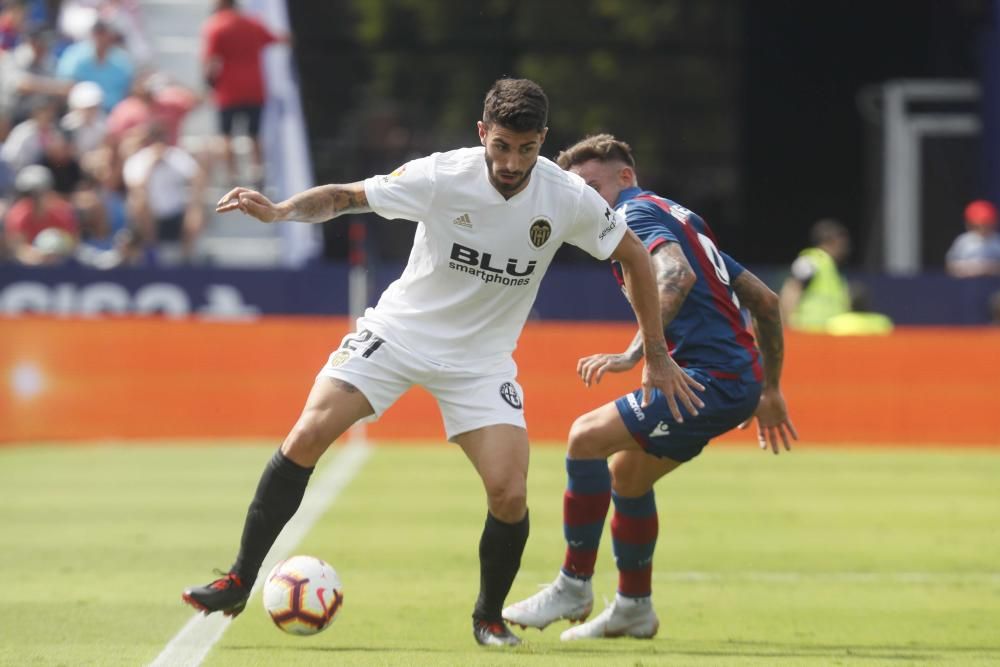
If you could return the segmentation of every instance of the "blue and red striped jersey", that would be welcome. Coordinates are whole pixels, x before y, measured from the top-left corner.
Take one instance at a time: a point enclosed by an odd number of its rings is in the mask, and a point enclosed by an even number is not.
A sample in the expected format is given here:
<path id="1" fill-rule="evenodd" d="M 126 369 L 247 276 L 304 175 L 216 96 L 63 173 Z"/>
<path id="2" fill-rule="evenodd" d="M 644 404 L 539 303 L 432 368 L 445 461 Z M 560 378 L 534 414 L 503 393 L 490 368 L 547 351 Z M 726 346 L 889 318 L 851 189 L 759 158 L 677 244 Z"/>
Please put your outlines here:
<path id="1" fill-rule="evenodd" d="M 697 279 L 676 316 L 664 331 L 673 358 L 679 365 L 702 368 L 715 376 L 759 382 L 763 377 L 759 355 L 754 339 L 743 318 L 732 283 L 745 269 L 731 257 L 721 251 L 709 226 L 699 215 L 675 202 L 639 188 L 629 188 L 621 193 L 615 207 L 625 218 L 630 229 L 639 237 L 650 252 L 666 243 L 679 243 Z M 620 284 L 623 280 L 620 266 L 613 262 L 613 269 Z"/>

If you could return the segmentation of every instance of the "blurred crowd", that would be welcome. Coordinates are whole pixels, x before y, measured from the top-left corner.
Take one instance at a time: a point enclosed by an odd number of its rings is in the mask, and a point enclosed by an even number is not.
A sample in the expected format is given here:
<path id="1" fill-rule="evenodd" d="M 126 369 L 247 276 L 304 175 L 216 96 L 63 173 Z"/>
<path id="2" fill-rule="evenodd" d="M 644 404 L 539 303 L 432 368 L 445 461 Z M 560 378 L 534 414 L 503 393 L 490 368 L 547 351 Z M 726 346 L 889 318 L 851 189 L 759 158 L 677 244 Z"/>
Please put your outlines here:
<path id="1" fill-rule="evenodd" d="M 37 265 L 72 261 L 101 268 L 129 265 L 171 265 L 192 260 L 195 241 L 204 227 L 205 155 L 193 156 L 177 144 L 184 117 L 202 101 L 200 96 L 157 71 L 140 19 L 137 0 L 64 0 L 60 4 L 36 0 L 0 0 L 0 245 L 0 261 Z"/>

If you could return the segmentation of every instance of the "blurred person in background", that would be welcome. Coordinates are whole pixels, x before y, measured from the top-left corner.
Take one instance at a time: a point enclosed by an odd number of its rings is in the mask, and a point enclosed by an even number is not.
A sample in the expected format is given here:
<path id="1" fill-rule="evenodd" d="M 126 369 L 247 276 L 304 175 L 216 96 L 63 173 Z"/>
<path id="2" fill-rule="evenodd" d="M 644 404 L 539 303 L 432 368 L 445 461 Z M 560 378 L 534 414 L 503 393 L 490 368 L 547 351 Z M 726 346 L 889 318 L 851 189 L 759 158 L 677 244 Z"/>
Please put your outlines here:
<path id="1" fill-rule="evenodd" d="M 238 11 L 236 0 L 216 0 L 214 13 L 205 23 L 202 29 L 202 58 L 204 79 L 213 90 L 223 142 L 223 155 L 227 166 L 229 181 L 235 184 L 239 178 L 232 142 L 237 125 L 241 125 L 252 144 L 252 161 L 249 167 L 249 180 L 259 187 L 263 180 L 261 144 L 259 138 L 262 111 L 266 98 L 261 56 L 264 49 L 271 44 L 288 41 L 288 36 L 275 34 L 259 21 Z"/>
<path id="2" fill-rule="evenodd" d="M 0 60 L 0 106 L 0 112 L 8 116 L 11 123 L 18 124 L 28 118 L 33 107 L 40 98 L 65 98 L 72 84 L 55 77 L 56 59 L 50 50 L 54 34 L 39 23 L 28 28 L 23 42 L 15 49 Z"/>
<path id="3" fill-rule="evenodd" d="M 195 244 L 203 229 L 205 220 L 203 198 L 206 179 L 204 170 L 192 156 L 180 148 L 169 144 L 165 129 L 157 124 L 149 129 L 145 146 L 129 157 L 124 163 L 123 177 L 127 190 L 127 203 L 133 227 L 147 249 L 153 249 L 155 264 L 172 265 L 191 262 L 194 258 Z"/>
<path id="4" fill-rule="evenodd" d="M 823 219 L 814 224 L 809 233 L 814 246 L 803 250 L 792 265 L 790 274 L 783 284 L 780 294 L 781 315 L 791 328 L 807 332 L 837 335 L 882 335 L 890 333 L 894 327 L 892 321 L 883 314 L 872 312 L 867 289 L 861 284 L 849 284 L 838 268 L 846 261 L 851 249 L 849 234 L 845 226 L 837 220 Z"/>
<path id="5" fill-rule="evenodd" d="M 77 156 L 85 163 L 88 154 L 103 148 L 107 132 L 107 119 L 102 107 L 103 93 L 97 83 L 87 81 L 76 84 L 70 89 L 67 100 L 69 110 L 60 122 L 60 128 L 69 134 Z"/>
<path id="6" fill-rule="evenodd" d="M 503 610 L 504 619 L 515 624 L 543 629 L 556 620 L 584 621 L 593 610 L 592 580 L 601 536 L 610 504 L 615 503 L 611 532 L 619 579 L 615 600 L 594 619 L 562 633 L 563 641 L 625 636 L 651 639 L 660 626 L 652 604 L 652 562 L 658 534 L 658 512 L 653 488 L 657 481 L 699 455 L 709 441 L 756 418 L 759 445 L 778 454 L 780 444 L 789 451 L 791 439 L 797 439 L 780 387 L 784 353 L 783 332 L 777 296 L 757 278 L 716 246 L 713 232 L 699 215 L 675 202 L 639 188 L 632 147 L 608 134 L 587 137 L 558 155 L 559 166 L 578 175 L 624 217 L 650 254 L 658 285 L 662 323 L 673 359 L 706 388 L 696 410 L 674 404 L 673 398 L 656 392 L 647 406 L 641 388 L 576 418 L 570 430 L 566 459 L 568 482 L 563 504 L 565 559 L 555 581 L 538 593 Z M 577 371 L 586 386 L 599 382 L 605 373 L 629 372 L 643 358 L 643 340 L 637 334 L 622 354 L 593 354 L 578 361 Z M 738 303 L 749 308 L 758 340 L 745 327 Z M 625 284 L 617 266 L 613 268 L 620 284 Z"/>
<path id="7" fill-rule="evenodd" d="M 831 318 L 850 311 L 851 297 L 848 283 L 841 273 L 839 267 L 847 258 L 850 252 L 850 238 L 846 227 L 837 220 L 826 219 L 816 222 L 811 229 L 810 236 L 813 246 L 802 251 L 791 267 L 791 273 L 781 289 L 780 298 L 783 319 L 793 328 L 805 331 L 823 332 Z"/>
<path id="8" fill-rule="evenodd" d="M 75 192 L 83 177 L 83 171 L 68 133 L 60 128 L 55 128 L 44 145 L 43 154 L 39 161 L 41 165 L 49 169 L 53 177 L 55 191 L 64 197 L 68 197 Z"/>
<path id="9" fill-rule="evenodd" d="M 57 63 L 57 75 L 61 78 L 77 82 L 82 81 L 91 81 L 100 85 L 103 95 L 103 109 L 108 112 L 128 95 L 134 73 L 134 68 L 130 56 L 116 44 L 119 38 L 113 27 L 105 21 L 98 19 L 92 26 L 89 39 L 72 44 L 64 50 Z"/>
<path id="10" fill-rule="evenodd" d="M 42 97 L 34 101 L 30 117 L 12 129 L 0 150 L 0 160 L 4 161 L 13 171 L 18 172 L 26 166 L 39 163 L 43 156 L 46 145 L 50 142 L 59 130 L 55 123 L 57 115 L 57 104 L 52 98 Z"/>
<path id="11" fill-rule="evenodd" d="M 960 278 L 994 275 L 1000 275 L 1000 234 L 997 230 L 998 217 L 996 208 L 991 202 L 984 200 L 974 200 L 967 205 L 964 212 L 966 231 L 959 235 L 946 253 L 946 269 L 950 275 Z"/>
<path id="12" fill-rule="evenodd" d="M 166 141 L 172 145 L 176 145 L 180 135 L 181 126 L 187 114 L 200 103 L 198 96 L 184 87 L 173 83 L 163 72 L 149 71 L 137 77 L 130 96 L 114 107 L 107 120 L 107 130 L 113 141 L 120 142 L 130 133 L 146 134 L 154 124 L 160 126 L 166 132 Z"/>
<path id="13" fill-rule="evenodd" d="M 134 65 L 141 66 L 152 61 L 153 53 L 142 25 L 140 6 L 138 0 L 63 0 L 60 7 L 59 18 L 59 29 L 76 42 L 86 39 L 90 28 L 96 20 L 101 19 L 112 27 L 117 38 L 115 43 L 129 53 Z"/>
<path id="14" fill-rule="evenodd" d="M 28 13 L 28 0 L 1 0 L 0 5 L 0 51 L 10 50 L 16 47 L 20 41 Z"/>
<path id="15" fill-rule="evenodd" d="M 29 165 L 18 172 L 15 182 L 18 197 L 7 213 L 4 220 L 4 235 L 10 253 L 17 262 L 28 265 L 54 264 L 64 260 L 74 251 L 79 234 L 78 221 L 71 205 L 53 190 L 53 179 L 48 169 L 39 165 Z"/>

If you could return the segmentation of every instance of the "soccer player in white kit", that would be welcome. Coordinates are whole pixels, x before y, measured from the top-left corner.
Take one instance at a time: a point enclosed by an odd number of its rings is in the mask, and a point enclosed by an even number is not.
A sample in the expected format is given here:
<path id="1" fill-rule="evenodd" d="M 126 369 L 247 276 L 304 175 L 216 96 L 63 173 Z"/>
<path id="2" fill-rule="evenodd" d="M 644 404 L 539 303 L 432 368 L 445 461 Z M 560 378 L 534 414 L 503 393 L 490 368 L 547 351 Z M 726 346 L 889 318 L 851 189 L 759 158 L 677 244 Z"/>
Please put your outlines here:
<path id="1" fill-rule="evenodd" d="M 620 263 L 645 344 L 643 387 L 648 396 L 655 387 L 696 413 L 703 387 L 681 370 L 668 356 L 659 309 L 659 296 L 646 249 L 609 205 L 579 178 L 538 155 L 547 130 L 548 101 L 539 85 L 524 79 L 500 79 L 487 94 L 478 131 L 482 146 L 435 154 L 409 162 L 392 173 L 352 184 L 317 186 L 276 205 L 258 192 L 237 187 L 220 200 L 219 212 L 237 210 L 267 223 L 286 220 L 321 222 L 345 213 L 374 212 L 383 217 L 419 221 L 405 272 L 357 322 L 357 331 L 346 336 L 319 373 L 300 417 L 264 471 L 247 513 L 239 554 L 229 573 L 206 586 L 187 588 L 182 598 L 198 610 L 236 615 L 242 611 L 267 551 L 299 506 L 312 469 L 331 443 L 360 418 L 379 416 L 413 385 L 421 385 L 436 398 L 449 441 L 459 444 L 479 474 L 486 492 L 488 511 L 480 543 L 480 592 L 473 611 L 473 634 L 481 645 L 515 645 L 521 642 L 504 624 L 500 612 L 518 569 L 528 533 L 526 486 L 529 449 L 516 366 L 511 356 L 546 269 L 561 243 L 572 243 L 599 259 L 611 257 Z"/>

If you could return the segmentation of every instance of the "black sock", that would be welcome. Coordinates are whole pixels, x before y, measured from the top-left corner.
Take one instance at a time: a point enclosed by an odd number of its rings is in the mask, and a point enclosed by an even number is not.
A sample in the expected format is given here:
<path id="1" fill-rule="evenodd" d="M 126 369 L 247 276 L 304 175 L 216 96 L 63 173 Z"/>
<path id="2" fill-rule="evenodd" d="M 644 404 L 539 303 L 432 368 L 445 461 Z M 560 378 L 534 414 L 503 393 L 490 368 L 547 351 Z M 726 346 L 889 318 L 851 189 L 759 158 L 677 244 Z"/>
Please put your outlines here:
<path id="1" fill-rule="evenodd" d="M 313 468 L 305 468 L 293 462 L 279 450 L 268 463 L 261 477 L 253 499 L 248 509 L 241 541 L 240 550 L 232 570 L 248 588 L 253 585 L 265 557 L 281 531 L 297 510 L 301 502 Z"/>
<path id="2" fill-rule="evenodd" d="M 481 579 L 479 596 L 473 614 L 473 618 L 492 622 L 501 620 L 501 609 L 518 571 L 529 531 L 529 521 L 527 513 L 520 522 L 513 524 L 501 522 L 488 512 L 479 547 Z"/>

